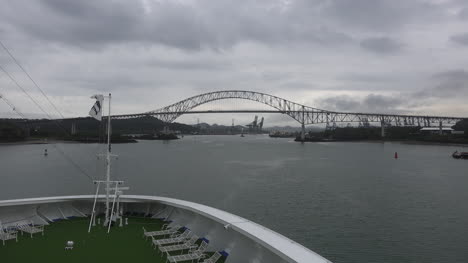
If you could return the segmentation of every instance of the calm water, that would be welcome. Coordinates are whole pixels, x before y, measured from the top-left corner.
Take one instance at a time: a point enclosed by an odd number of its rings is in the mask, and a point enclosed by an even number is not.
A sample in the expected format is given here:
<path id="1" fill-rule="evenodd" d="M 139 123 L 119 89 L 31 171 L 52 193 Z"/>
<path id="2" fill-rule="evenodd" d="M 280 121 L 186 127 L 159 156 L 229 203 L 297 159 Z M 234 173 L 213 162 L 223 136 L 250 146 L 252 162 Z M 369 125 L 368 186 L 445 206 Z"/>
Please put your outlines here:
<path id="1" fill-rule="evenodd" d="M 395 143 L 296 143 L 288 139 L 271 139 L 266 136 L 187 136 L 181 140 L 168 142 L 144 141 L 137 144 L 114 145 L 113 150 L 120 156 L 114 163 L 114 177 L 125 180 L 132 189 L 129 193 L 168 196 L 199 202 L 226 210 L 260 223 L 301 243 L 336 263 L 367 262 L 399 263 L 404 262 L 468 262 L 468 161 L 451 159 L 450 154 L 456 150 L 468 150 L 458 146 L 411 145 Z M 13 146 L 0 146 L 0 199 L 93 193 L 93 187 L 88 178 L 80 174 L 50 145 L 17 145 Z M 103 163 L 94 156 L 101 146 L 94 144 L 58 144 L 93 176 L 104 173 Z M 50 156 L 41 155 L 47 146 Z M 399 153 L 399 160 L 392 158 L 395 151 Z"/>

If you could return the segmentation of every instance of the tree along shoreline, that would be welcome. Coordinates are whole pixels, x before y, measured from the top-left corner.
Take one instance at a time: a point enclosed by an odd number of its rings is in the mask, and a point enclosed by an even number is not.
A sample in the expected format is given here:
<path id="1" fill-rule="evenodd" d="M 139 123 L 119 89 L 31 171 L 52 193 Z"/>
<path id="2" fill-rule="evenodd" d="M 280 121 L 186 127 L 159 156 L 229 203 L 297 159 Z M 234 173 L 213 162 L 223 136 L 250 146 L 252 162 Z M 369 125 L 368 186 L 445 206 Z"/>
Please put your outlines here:
<path id="1" fill-rule="evenodd" d="M 329 143 L 338 142 L 367 142 L 374 143 L 395 142 L 408 144 L 427 145 L 436 145 L 459 146 L 463 146 L 468 147 L 468 140 L 461 141 L 457 140 L 449 141 L 451 140 L 421 139 L 420 140 L 414 139 L 405 139 L 407 140 L 401 139 L 310 139 L 306 138 L 304 142 L 331 142 Z M 300 138 L 296 136 L 295 141 L 302 142 Z"/>
<path id="2" fill-rule="evenodd" d="M 49 120 L 0 119 L 0 143 L 41 143 L 36 140 L 48 140 L 68 142 L 91 143 L 107 143 L 105 123 L 97 121 L 91 118 L 78 118 L 77 119 Z M 322 141 L 402 141 L 445 144 L 468 144 L 468 120 L 465 119 L 456 123 L 452 128 L 458 131 L 464 131 L 464 134 L 441 134 L 425 133 L 421 131 L 421 127 L 403 127 L 393 126 L 385 128 L 385 137 L 381 138 L 381 127 L 349 127 L 337 128 L 320 132 L 308 132 L 305 141 L 313 142 Z M 135 119 L 121 120 L 114 120 L 112 126 L 112 143 L 135 143 L 139 139 L 156 139 L 158 133 L 165 128 L 165 123 L 153 117 L 144 117 Z M 190 134 L 198 131 L 197 127 L 178 123 L 170 123 L 168 129 L 177 130 L 184 134 Z"/>
<path id="3" fill-rule="evenodd" d="M 11 143 L 25 141 L 34 141 L 38 139 L 45 139 L 63 141 L 87 143 L 107 143 L 107 131 L 106 122 L 100 122 L 92 118 L 75 118 L 73 119 L 66 119 L 50 120 L 46 119 L 38 120 L 12 119 L 0 119 L 0 143 Z M 160 134 L 160 131 L 168 128 L 170 130 L 188 134 L 198 130 L 192 126 L 178 123 L 173 123 L 167 124 L 160 120 L 150 116 L 131 119 L 119 119 L 113 120 L 111 126 L 112 134 L 111 143 L 133 143 L 137 142 L 130 134 L 145 135 L 151 135 Z"/>
<path id="4" fill-rule="evenodd" d="M 385 137 L 382 138 L 380 127 L 346 127 L 342 128 L 338 128 L 331 130 L 327 130 L 320 132 L 310 132 L 306 134 L 304 142 L 321 142 L 344 141 L 390 141 L 413 142 L 427 143 L 448 144 L 468 144 L 468 130 L 463 134 L 454 134 L 448 133 L 438 134 L 438 130 L 436 133 L 428 133 L 421 131 L 421 127 L 389 127 L 385 128 Z M 302 141 L 299 134 L 295 140 L 298 141 Z"/>

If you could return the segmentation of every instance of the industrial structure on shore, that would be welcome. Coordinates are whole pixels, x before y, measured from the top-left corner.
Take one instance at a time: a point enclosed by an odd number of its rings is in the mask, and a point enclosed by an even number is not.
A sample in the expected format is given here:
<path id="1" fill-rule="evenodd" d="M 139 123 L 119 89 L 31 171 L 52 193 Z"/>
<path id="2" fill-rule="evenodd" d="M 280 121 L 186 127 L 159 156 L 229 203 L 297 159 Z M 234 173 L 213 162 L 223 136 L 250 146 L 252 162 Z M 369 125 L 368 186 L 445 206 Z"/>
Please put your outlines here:
<path id="1" fill-rule="evenodd" d="M 258 134 L 263 132 L 262 131 L 264 121 L 264 117 L 262 117 L 260 122 L 258 122 L 258 116 L 256 115 L 253 122 L 250 123 L 246 125 L 248 128 L 248 133 L 254 134 Z"/>

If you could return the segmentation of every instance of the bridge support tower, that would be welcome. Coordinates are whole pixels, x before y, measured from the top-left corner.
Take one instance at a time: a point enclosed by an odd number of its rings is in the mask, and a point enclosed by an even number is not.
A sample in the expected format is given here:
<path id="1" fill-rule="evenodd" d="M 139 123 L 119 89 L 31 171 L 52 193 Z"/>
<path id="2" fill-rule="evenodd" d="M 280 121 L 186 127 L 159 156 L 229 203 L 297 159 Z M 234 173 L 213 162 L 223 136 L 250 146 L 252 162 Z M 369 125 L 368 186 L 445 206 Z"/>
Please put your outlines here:
<path id="1" fill-rule="evenodd" d="M 301 141 L 304 142 L 305 142 L 305 108 L 306 107 L 302 106 L 302 114 L 301 131 Z"/>
<path id="2" fill-rule="evenodd" d="M 76 135 L 77 131 L 76 127 L 76 123 L 74 121 L 71 126 L 71 133 L 70 131 L 71 135 Z"/>
<path id="3" fill-rule="evenodd" d="M 302 123 L 301 132 L 301 141 L 304 142 L 305 140 L 305 125 L 306 124 Z"/>
<path id="4" fill-rule="evenodd" d="M 381 123 L 381 137 L 384 138 L 385 136 L 385 122 L 382 118 Z"/>
<path id="5" fill-rule="evenodd" d="M 443 134 L 443 130 L 442 121 L 439 121 L 439 135 L 442 135 Z"/>

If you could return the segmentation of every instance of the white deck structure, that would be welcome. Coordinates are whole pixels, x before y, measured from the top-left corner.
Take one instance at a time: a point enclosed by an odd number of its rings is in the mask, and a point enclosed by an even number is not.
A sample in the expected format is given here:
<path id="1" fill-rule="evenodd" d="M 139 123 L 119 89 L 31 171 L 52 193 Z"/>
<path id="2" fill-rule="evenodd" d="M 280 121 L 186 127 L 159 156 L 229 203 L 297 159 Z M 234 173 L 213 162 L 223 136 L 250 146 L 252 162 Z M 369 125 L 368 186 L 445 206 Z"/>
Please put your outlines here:
<path id="1" fill-rule="evenodd" d="M 221 210 L 200 204 L 166 197 L 131 195 L 124 195 L 120 197 L 126 212 L 135 212 L 153 215 L 154 218 L 164 218 L 171 221 L 175 224 L 186 226 L 199 236 L 204 237 L 210 241 L 209 245 L 211 250 L 226 251 L 229 255 L 226 262 L 283 262 L 318 263 L 331 263 L 316 253 L 276 232 L 246 219 Z M 80 195 L 78 196 L 68 196 L 21 199 L 0 201 L 0 219 L 5 226 L 12 225 L 19 221 L 27 219 L 37 224 L 48 224 L 54 220 L 77 216 L 91 215 L 92 203 L 94 199 L 94 195 Z M 98 209 L 104 213 L 105 195 L 100 195 Z"/>

